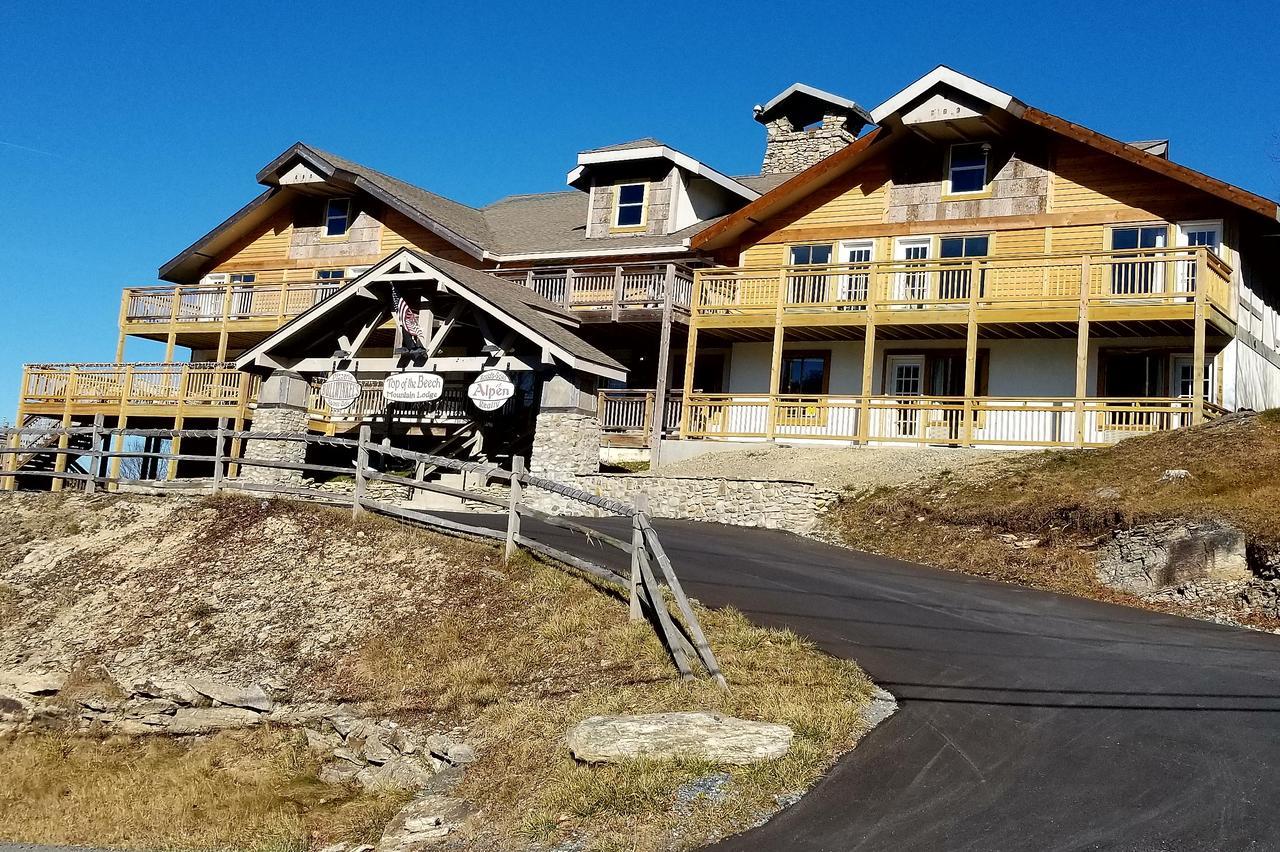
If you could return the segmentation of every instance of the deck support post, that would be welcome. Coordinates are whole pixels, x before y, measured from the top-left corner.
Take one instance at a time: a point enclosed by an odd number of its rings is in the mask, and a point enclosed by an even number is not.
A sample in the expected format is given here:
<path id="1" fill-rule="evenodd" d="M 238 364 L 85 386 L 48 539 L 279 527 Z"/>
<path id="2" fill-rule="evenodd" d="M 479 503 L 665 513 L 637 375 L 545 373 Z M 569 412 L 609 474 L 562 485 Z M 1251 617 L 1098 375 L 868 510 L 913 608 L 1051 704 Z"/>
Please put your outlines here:
<path id="1" fill-rule="evenodd" d="M 69 370 L 65 387 L 64 408 L 60 423 L 63 430 L 70 428 L 72 421 L 72 401 L 76 395 L 77 373 L 77 368 L 73 365 Z M 53 471 L 57 473 L 65 472 L 68 466 L 69 456 L 64 452 L 60 452 L 55 455 Z M 57 446 L 59 450 L 65 450 L 69 448 L 70 436 L 64 433 L 58 437 Z M 61 477 L 55 477 L 51 484 L 51 491 L 60 492 L 65 486 L 65 480 Z"/>
<path id="2" fill-rule="evenodd" d="M 690 402 L 693 388 L 698 330 L 691 319 L 686 345 L 685 370 L 683 380 L 682 406 L 680 430 L 680 438 L 686 438 L 690 427 L 691 406 Z"/>
<path id="3" fill-rule="evenodd" d="M 1203 423 L 1205 418 L 1204 398 L 1206 343 L 1206 326 L 1204 288 L 1198 286 L 1194 298 L 1193 329 L 1193 351 L 1191 401 L 1192 406 L 1191 419 L 1192 426 Z"/>
<path id="4" fill-rule="evenodd" d="M 670 353 L 673 312 L 673 292 L 675 284 L 675 265 L 669 262 L 666 266 L 661 327 L 659 340 L 652 429 L 649 437 L 650 455 L 650 469 L 657 469 L 660 464 L 661 444 L 663 434 L 666 428 L 666 398 L 670 387 L 672 368 Z"/>
<path id="5" fill-rule="evenodd" d="M 864 444 L 869 442 L 871 435 L 871 422 L 872 416 L 871 403 L 874 363 L 874 357 L 876 342 L 876 325 L 869 309 L 866 324 L 861 382 L 861 409 L 859 415 L 857 434 L 858 441 Z"/>
<path id="6" fill-rule="evenodd" d="M 771 364 L 769 394 L 767 408 L 766 437 L 771 441 L 776 438 L 777 415 L 781 380 L 782 355 L 785 339 L 785 331 L 783 323 L 783 317 L 788 278 L 787 270 L 784 268 L 779 274 L 777 293 Z"/>
<path id="7" fill-rule="evenodd" d="M 975 401 L 977 370 L 977 354 L 978 332 L 977 307 L 978 294 L 982 281 L 982 261 L 974 260 L 971 264 L 970 273 L 968 313 L 967 319 L 964 388 L 964 397 L 962 410 L 963 424 L 960 436 L 964 446 L 972 448 L 975 416 Z"/>
<path id="8" fill-rule="evenodd" d="M 1087 369 L 1089 346 L 1090 322 L 1089 317 L 1089 295 L 1091 276 L 1091 258 L 1087 255 L 1082 258 L 1078 314 L 1074 412 L 1075 425 L 1074 446 L 1080 448 L 1084 446 L 1086 433 L 1086 422 Z"/>

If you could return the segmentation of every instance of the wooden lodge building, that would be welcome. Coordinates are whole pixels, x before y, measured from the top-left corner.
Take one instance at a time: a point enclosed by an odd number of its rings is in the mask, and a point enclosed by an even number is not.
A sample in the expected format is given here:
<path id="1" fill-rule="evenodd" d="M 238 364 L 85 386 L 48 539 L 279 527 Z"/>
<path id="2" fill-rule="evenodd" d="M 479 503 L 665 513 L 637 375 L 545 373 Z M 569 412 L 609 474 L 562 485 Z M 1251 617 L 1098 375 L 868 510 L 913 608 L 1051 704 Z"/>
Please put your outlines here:
<path id="1" fill-rule="evenodd" d="M 257 173 L 261 194 L 158 269 L 162 283 L 123 290 L 116 355 L 112 363 L 26 365 L 18 420 L 84 424 L 101 414 L 109 425 L 203 428 L 223 418 L 237 428 L 265 422 L 338 435 L 367 422 L 377 435 L 421 449 L 489 456 L 532 452 L 534 470 L 567 447 L 693 450 L 686 442 L 774 440 L 1017 447 L 1105 445 L 1134 434 L 1191 425 L 1229 410 L 1280 406 L 1280 214 L 1276 203 L 1171 161 L 1166 141 L 1124 143 L 1063 119 L 943 66 L 868 111 L 852 101 L 797 83 L 754 111 L 767 136 L 761 174 L 731 177 L 651 137 L 580 153 L 563 192 L 507 197 L 482 208 L 464 205 L 306 144 L 294 144 Z M 387 403 L 382 392 L 388 374 L 418 371 L 441 376 L 444 391 L 431 403 Z M 517 392 L 495 411 L 480 411 L 467 396 L 468 384 L 487 369 L 506 372 Z M 320 388 L 339 369 L 356 377 L 360 392 L 336 411 Z M 165 344 L 163 363 L 130 363 L 125 344 L 135 336 Z M 395 317 L 400 300 L 418 314 L 423 341 L 409 348 Z"/>

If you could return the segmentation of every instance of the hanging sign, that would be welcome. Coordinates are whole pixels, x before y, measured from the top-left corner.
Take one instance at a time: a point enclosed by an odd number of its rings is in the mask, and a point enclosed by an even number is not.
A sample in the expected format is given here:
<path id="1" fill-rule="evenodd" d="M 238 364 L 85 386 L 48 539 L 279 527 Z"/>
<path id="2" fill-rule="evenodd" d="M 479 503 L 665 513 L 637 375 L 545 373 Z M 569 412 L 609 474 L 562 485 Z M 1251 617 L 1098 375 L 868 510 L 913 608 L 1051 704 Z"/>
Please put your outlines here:
<path id="1" fill-rule="evenodd" d="M 477 408 L 483 411 L 493 411 L 499 408 L 515 395 L 515 387 L 506 373 L 500 370 L 493 369 L 482 372 L 468 388 L 467 394 Z"/>
<path id="2" fill-rule="evenodd" d="M 401 372 L 387 376 L 383 384 L 383 398 L 386 403 L 418 403 L 434 401 L 442 397 L 445 382 L 441 375 L 427 372 Z"/>
<path id="3" fill-rule="evenodd" d="M 351 407 L 359 397 L 361 389 L 359 382 L 353 374 L 344 370 L 339 370 L 331 373 L 320 387 L 320 394 L 322 399 L 331 410 L 337 412 L 345 411 Z"/>

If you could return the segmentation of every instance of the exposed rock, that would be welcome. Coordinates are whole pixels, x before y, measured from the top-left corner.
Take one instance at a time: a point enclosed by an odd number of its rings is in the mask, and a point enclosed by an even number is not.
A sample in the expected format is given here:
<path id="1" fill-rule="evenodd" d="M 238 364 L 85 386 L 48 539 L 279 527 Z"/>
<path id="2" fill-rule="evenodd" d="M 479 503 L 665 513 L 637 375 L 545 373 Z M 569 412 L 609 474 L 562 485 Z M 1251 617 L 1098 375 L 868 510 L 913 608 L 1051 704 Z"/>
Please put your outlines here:
<path id="1" fill-rule="evenodd" d="M 1191 473 L 1185 469 L 1166 469 L 1160 477 L 1160 481 L 1165 482 L 1169 482 L 1184 481 L 1192 478 Z"/>
<path id="2" fill-rule="evenodd" d="M 396 757 L 380 765 L 371 765 L 359 770 L 354 779 L 367 789 L 372 791 L 402 789 L 417 789 L 428 783 L 433 778 L 433 772 L 416 760 Z"/>
<path id="3" fill-rule="evenodd" d="M 336 785 L 352 782 L 363 767 L 343 760 L 335 760 L 323 765 L 318 772 L 318 777 L 321 782 Z"/>
<path id="4" fill-rule="evenodd" d="M 862 713 L 862 717 L 868 724 L 869 728 L 873 728 L 888 719 L 898 708 L 896 699 L 889 691 L 877 686 L 873 690 L 871 700 Z"/>
<path id="5" fill-rule="evenodd" d="M 66 675 L 61 673 L 41 674 L 14 672 L 0 673 L 0 684 L 8 684 L 18 691 L 28 695 L 49 695 L 58 693 L 63 689 L 66 679 Z"/>
<path id="6" fill-rule="evenodd" d="M 185 682 L 165 683 L 157 682 L 149 678 L 143 678 L 124 685 L 124 689 L 132 695 L 147 698 L 162 699 L 174 702 L 175 704 L 189 706 L 201 702 L 201 695 Z"/>
<path id="7" fill-rule="evenodd" d="M 384 764 L 396 757 L 396 753 L 387 745 L 380 733 L 375 732 L 368 735 L 365 740 L 362 752 L 364 759 L 370 763 L 379 764 Z"/>
<path id="8" fill-rule="evenodd" d="M 429 793 L 409 803 L 389 822 L 377 847 L 377 852 L 407 852 L 443 839 L 458 829 L 473 812 L 467 803 L 449 796 L 436 793 Z"/>
<path id="9" fill-rule="evenodd" d="M 218 707 L 216 708 L 181 708 L 169 719 L 167 732 L 176 735 L 185 735 L 211 733 L 220 730 L 249 727 L 260 724 L 259 714 L 251 710 L 235 707 Z"/>
<path id="10" fill-rule="evenodd" d="M 1252 577 L 1247 561 L 1245 535 L 1238 530 L 1223 523 L 1166 521 L 1143 525 L 1118 532 L 1111 541 L 1099 547 L 1095 558 L 1098 577 L 1110 586 L 1139 594 L 1150 594 L 1195 581 L 1246 582 Z"/>
<path id="11" fill-rule="evenodd" d="M 244 688 L 209 680 L 190 680 L 188 685 L 197 692 L 221 704 L 267 712 L 273 708 L 273 701 L 260 685 L 254 684 Z"/>
<path id="12" fill-rule="evenodd" d="M 747 764 L 783 757 L 790 747 L 794 731 L 785 725 L 749 721 L 707 712 L 686 712 L 619 716 L 597 716 L 586 719 L 571 729 L 567 736 L 568 746 L 575 759 L 585 762 L 609 762 L 638 757 L 661 759 L 687 758 L 732 764 Z"/>

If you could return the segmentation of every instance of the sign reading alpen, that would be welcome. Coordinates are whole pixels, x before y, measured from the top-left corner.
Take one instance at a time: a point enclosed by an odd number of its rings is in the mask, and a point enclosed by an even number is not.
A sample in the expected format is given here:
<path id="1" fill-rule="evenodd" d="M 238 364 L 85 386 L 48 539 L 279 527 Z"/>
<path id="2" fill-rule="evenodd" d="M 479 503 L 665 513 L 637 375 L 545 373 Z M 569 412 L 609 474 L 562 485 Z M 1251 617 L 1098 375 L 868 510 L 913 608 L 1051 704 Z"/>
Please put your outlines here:
<path id="1" fill-rule="evenodd" d="M 477 408 L 483 411 L 495 411 L 515 395 L 515 387 L 506 373 L 500 370 L 492 369 L 482 372 L 467 389 L 467 394 Z"/>
<path id="2" fill-rule="evenodd" d="M 441 398 L 444 388 L 444 378 L 438 374 L 425 372 L 403 372 L 388 375 L 383 382 L 383 397 L 385 403 L 418 403 L 434 401 Z"/>

